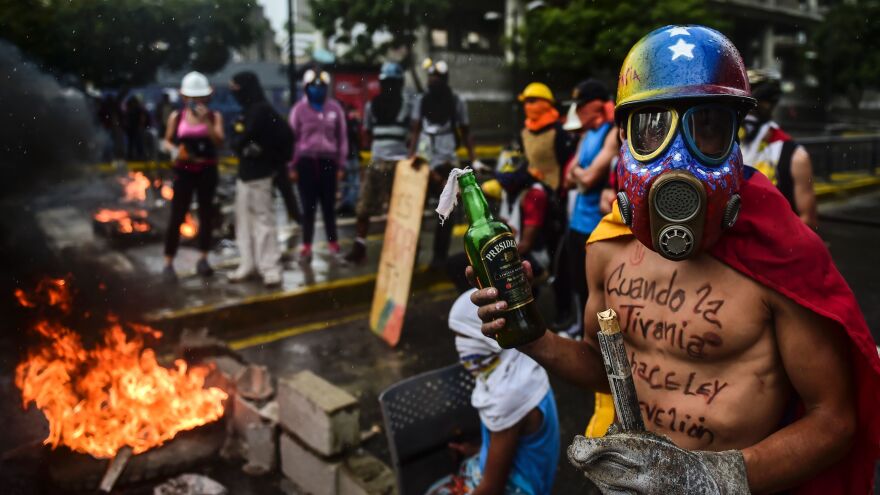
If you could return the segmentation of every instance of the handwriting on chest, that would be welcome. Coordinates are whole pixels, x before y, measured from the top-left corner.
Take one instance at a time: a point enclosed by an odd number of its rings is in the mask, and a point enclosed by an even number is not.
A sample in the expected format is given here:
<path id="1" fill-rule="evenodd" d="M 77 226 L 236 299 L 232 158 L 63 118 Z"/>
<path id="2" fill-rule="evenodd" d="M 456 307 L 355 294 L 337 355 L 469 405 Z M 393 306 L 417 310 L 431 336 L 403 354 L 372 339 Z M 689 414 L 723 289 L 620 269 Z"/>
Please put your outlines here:
<path id="1" fill-rule="evenodd" d="M 712 284 L 707 281 L 694 290 L 684 288 L 677 282 L 678 271 L 674 270 L 668 280 L 662 281 L 644 277 L 632 277 L 625 271 L 626 263 L 622 263 L 610 273 L 605 282 L 606 296 L 626 300 L 617 304 L 622 315 L 623 333 L 639 335 L 646 340 L 653 340 L 680 349 L 695 358 L 705 358 L 707 347 L 722 345 L 723 339 L 719 333 L 723 327 L 719 314 L 725 303 L 722 298 L 714 297 Z M 692 317 L 703 327 L 709 325 L 709 331 L 696 331 L 691 321 Z M 672 316 L 656 317 L 657 309 L 662 314 Z"/>

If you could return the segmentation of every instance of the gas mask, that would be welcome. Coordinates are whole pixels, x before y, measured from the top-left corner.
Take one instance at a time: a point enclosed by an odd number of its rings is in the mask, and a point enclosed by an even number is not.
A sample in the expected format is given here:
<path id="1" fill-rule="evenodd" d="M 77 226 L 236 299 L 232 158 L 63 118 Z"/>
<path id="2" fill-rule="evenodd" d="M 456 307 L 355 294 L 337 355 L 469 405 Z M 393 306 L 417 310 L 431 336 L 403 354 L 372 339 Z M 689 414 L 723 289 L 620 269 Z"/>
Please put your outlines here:
<path id="1" fill-rule="evenodd" d="M 638 240 L 667 259 L 678 261 L 690 258 L 707 249 L 717 241 L 725 230 L 736 222 L 740 207 L 739 189 L 743 171 L 741 152 L 735 138 L 739 116 L 732 107 L 716 103 L 687 105 L 656 102 L 629 111 L 626 122 L 627 138 L 621 149 L 617 170 L 619 183 L 618 204 L 622 218 Z"/>

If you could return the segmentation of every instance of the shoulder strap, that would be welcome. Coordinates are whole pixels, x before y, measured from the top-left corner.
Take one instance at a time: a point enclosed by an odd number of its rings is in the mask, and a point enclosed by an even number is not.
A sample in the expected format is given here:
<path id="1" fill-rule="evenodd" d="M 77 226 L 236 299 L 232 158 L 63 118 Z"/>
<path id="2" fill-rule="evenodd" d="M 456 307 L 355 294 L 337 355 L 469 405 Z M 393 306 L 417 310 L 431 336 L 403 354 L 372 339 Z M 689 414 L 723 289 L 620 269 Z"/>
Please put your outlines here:
<path id="1" fill-rule="evenodd" d="M 779 159 L 777 163 L 776 171 L 777 187 L 789 203 L 794 211 L 796 211 L 794 200 L 794 187 L 791 169 L 791 162 L 793 154 L 798 146 L 796 142 L 789 140 L 783 142 Z"/>

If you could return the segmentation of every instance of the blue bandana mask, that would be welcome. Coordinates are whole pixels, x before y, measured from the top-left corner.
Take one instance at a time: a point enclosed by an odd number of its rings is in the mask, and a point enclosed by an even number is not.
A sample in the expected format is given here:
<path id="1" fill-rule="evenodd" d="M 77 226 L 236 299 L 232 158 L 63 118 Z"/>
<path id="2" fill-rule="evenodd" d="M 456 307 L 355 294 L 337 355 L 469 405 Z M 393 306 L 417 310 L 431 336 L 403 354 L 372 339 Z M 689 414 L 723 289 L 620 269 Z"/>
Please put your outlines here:
<path id="1" fill-rule="evenodd" d="M 322 111 L 327 95 L 327 86 L 322 84 L 312 84 L 307 86 L 305 90 L 308 101 L 311 107 L 316 111 Z"/>

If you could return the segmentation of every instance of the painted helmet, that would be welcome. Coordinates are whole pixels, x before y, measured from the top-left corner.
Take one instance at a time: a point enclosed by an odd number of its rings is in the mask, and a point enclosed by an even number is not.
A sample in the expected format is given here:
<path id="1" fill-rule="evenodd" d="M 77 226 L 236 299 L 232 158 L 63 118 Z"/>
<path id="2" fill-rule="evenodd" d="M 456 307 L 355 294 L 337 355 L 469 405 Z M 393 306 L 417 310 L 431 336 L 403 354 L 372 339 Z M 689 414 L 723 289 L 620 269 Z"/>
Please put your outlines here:
<path id="1" fill-rule="evenodd" d="M 754 106 L 754 100 L 751 95 L 746 68 L 738 51 L 731 41 L 716 30 L 702 26 L 690 25 L 686 26 L 667 26 L 651 32 L 636 43 L 625 58 L 619 76 L 615 117 L 619 122 L 632 106 L 640 103 L 676 99 L 705 98 L 730 99 L 747 110 Z M 685 69 L 677 62 L 683 58 L 689 62 Z"/>

